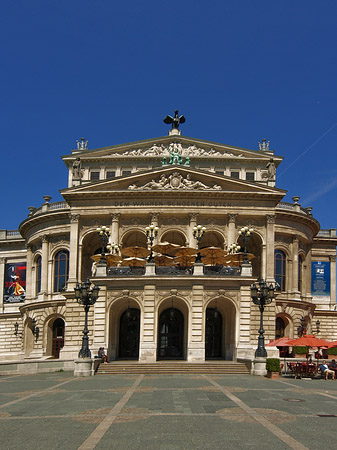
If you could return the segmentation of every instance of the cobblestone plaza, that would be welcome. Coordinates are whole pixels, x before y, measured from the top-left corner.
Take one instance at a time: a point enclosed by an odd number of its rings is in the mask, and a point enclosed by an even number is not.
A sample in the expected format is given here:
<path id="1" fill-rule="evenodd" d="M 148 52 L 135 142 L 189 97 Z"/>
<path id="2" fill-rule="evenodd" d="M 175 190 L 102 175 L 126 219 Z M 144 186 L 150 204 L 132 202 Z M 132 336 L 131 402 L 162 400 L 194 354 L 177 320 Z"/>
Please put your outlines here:
<path id="1" fill-rule="evenodd" d="M 0 416 L 2 434 L 1 449 L 68 449 L 154 449 L 158 450 L 181 449 L 282 449 L 311 450 L 334 447 L 333 442 L 337 440 L 336 419 L 337 383 L 331 380 L 298 380 L 284 377 L 274 380 L 246 375 L 122 375 L 118 376 L 102 375 L 86 378 L 74 378 L 69 371 L 50 374 L 37 374 L 26 376 L 12 376 L 0 378 L 1 399 Z"/>

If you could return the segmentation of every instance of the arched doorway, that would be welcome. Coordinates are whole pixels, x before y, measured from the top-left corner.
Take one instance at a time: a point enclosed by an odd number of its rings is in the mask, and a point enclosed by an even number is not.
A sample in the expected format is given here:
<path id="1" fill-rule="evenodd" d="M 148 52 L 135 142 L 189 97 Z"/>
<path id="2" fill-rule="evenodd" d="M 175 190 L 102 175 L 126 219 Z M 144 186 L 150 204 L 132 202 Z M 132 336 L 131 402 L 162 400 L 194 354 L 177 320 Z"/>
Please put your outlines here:
<path id="1" fill-rule="evenodd" d="M 64 322 L 61 318 L 57 318 L 54 322 L 52 328 L 52 356 L 57 359 L 59 358 L 59 354 L 64 345 L 64 332 L 65 326 Z"/>
<path id="2" fill-rule="evenodd" d="M 222 359 L 222 322 L 223 322 L 221 314 L 216 308 L 207 308 L 206 313 L 206 319 L 205 342 L 205 359 Z"/>
<path id="3" fill-rule="evenodd" d="M 284 321 L 283 318 L 279 317 L 276 318 L 275 329 L 275 339 L 278 339 L 285 336 L 285 330 L 286 326 Z"/>
<path id="4" fill-rule="evenodd" d="M 157 359 L 183 359 L 184 353 L 184 318 L 182 313 L 177 308 L 172 307 L 163 311 L 160 315 L 158 329 L 158 352 Z"/>
<path id="5" fill-rule="evenodd" d="M 120 318 L 119 335 L 119 348 L 118 355 L 119 359 L 138 359 L 139 355 L 139 347 L 140 325 L 140 313 L 139 309 L 135 308 L 129 308 L 122 313 Z"/>

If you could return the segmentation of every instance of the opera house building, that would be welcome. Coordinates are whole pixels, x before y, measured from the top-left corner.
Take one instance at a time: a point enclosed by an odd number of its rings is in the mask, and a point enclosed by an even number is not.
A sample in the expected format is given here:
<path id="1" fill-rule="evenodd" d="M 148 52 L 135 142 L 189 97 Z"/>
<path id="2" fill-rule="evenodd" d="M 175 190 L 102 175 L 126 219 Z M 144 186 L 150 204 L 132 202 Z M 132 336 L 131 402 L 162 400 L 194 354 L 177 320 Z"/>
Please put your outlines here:
<path id="1" fill-rule="evenodd" d="M 283 336 L 296 338 L 302 330 L 337 341 L 336 280 L 336 228 L 322 230 L 310 207 L 303 208 L 299 197 L 294 195 L 292 203 L 283 202 L 287 187 L 277 184 L 277 172 L 283 158 L 275 153 L 266 140 L 252 144 L 253 150 L 183 136 L 174 122 L 167 136 L 94 149 L 83 138 L 62 158 L 65 164 L 64 185 L 59 188 L 64 201 L 54 203 L 47 192 L 41 192 L 41 205 L 31 206 L 16 230 L 0 230 L 0 360 L 76 360 L 82 344 L 85 308 L 75 297 L 75 289 L 88 279 L 99 288 L 98 298 L 88 311 L 89 347 L 94 356 L 101 346 L 106 349 L 110 361 L 135 361 L 150 363 L 165 360 L 203 363 L 208 360 L 253 361 L 261 324 L 259 306 L 252 301 L 251 288 L 262 280 L 274 289 L 272 301 L 265 307 L 263 321 L 265 342 Z M 276 347 L 270 347 L 268 355 L 278 354 Z"/>

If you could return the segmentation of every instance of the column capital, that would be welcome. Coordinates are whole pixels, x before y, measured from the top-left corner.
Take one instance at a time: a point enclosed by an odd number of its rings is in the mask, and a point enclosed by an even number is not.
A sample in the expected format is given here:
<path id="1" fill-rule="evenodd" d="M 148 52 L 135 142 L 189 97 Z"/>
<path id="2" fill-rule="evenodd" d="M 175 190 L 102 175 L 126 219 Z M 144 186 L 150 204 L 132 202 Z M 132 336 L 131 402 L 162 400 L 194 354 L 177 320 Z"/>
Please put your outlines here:
<path id="1" fill-rule="evenodd" d="M 42 243 L 48 243 L 49 241 L 49 236 L 47 235 L 43 235 L 41 239 L 42 239 Z"/>
<path id="2" fill-rule="evenodd" d="M 79 221 L 80 215 L 81 214 L 69 214 L 69 218 L 72 224 L 73 223 L 77 223 Z"/>
<path id="3" fill-rule="evenodd" d="M 330 262 L 336 262 L 336 255 L 331 255 L 330 258 Z"/>
<path id="4" fill-rule="evenodd" d="M 267 224 L 275 224 L 275 222 L 276 216 L 274 215 L 267 214 L 266 217 Z"/>
<path id="5" fill-rule="evenodd" d="M 0 257 L 0 264 L 5 264 L 6 262 L 6 258 L 4 257 Z"/>
<path id="6" fill-rule="evenodd" d="M 154 222 L 158 222 L 159 217 L 160 213 L 151 213 L 150 216 L 151 221 Z"/>
<path id="7" fill-rule="evenodd" d="M 239 215 L 237 214 L 230 213 L 229 215 L 228 213 L 228 223 L 234 223 L 234 225 L 236 221 L 236 217 Z"/>
<path id="8" fill-rule="evenodd" d="M 111 216 L 112 221 L 114 222 L 118 222 L 120 218 L 120 215 L 122 214 L 118 213 L 112 213 Z"/>
<path id="9" fill-rule="evenodd" d="M 189 218 L 190 222 L 193 221 L 197 221 L 197 220 L 199 213 L 189 213 Z"/>

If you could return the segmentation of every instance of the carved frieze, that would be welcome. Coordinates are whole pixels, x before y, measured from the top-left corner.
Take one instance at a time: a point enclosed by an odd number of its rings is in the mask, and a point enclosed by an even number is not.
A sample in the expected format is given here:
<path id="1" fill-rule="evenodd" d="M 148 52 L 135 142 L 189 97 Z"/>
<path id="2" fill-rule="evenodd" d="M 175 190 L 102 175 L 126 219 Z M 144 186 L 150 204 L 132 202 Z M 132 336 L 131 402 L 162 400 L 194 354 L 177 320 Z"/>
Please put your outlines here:
<path id="1" fill-rule="evenodd" d="M 181 143 L 173 142 L 167 146 L 154 144 L 150 148 L 146 149 L 141 148 L 128 150 L 122 153 L 114 153 L 110 156 L 147 156 L 151 157 L 155 156 L 168 157 L 174 152 L 178 153 L 183 157 L 214 157 L 237 158 L 241 158 L 244 156 L 241 154 L 236 155 L 230 152 L 224 150 L 222 151 L 212 149 L 214 148 L 207 149 L 198 147 L 195 145 L 184 145 L 184 147 Z"/>
<path id="2" fill-rule="evenodd" d="M 187 190 L 222 190 L 221 186 L 215 184 L 211 186 L 207 186 L 207 185 L 197 180 L 192 180 L 191 174 L 187 174 L 185 178 L 181 173 L 177 172 L 173 172 L 168 178 L 163 173 L 158 179 L 153 179 L 149 182 L 141 186 L 133 184 L 128 187 L 129 190 L 180 190 L 178 189 Z"/>

